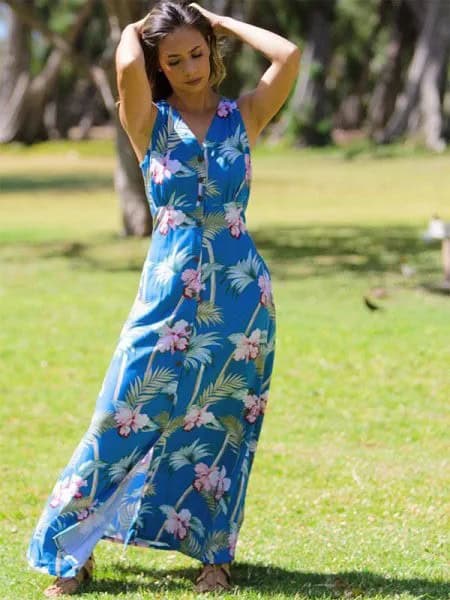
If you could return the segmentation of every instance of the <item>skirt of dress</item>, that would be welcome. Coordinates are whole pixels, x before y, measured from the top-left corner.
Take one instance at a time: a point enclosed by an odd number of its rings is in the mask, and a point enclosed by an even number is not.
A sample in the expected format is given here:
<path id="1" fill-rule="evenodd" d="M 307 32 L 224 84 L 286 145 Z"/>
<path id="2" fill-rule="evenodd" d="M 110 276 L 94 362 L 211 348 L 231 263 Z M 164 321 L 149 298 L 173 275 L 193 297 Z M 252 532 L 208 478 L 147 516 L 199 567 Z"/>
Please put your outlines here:
<path id="1" fill-rule="evenodd" d="M 178 252 L 178 263 L 166 252 L 167 260 L 156 261 L 151 245 L 142 273 L 139 290 L 106 373 L 90 425 L 52 491 L 32 537 L 27 553 L 29 565 L 43 572 L 64 577 L 74 576 L 81 568 L 100 539 L 182 552 L 205 563 L 229 563 L 234 557 L 239 530 L 243 523 L 246 491 L 267 402 L 275 348 L 275 311 L 267 266 L 256 250 L 250 235 L 242 236 L 242 243 L 234 243 L 233 251 L 214 256 L 206 240 L 196 236 L 195 229 L 179 230 L 172 240 L 168 235 L 167 244 Z"/>

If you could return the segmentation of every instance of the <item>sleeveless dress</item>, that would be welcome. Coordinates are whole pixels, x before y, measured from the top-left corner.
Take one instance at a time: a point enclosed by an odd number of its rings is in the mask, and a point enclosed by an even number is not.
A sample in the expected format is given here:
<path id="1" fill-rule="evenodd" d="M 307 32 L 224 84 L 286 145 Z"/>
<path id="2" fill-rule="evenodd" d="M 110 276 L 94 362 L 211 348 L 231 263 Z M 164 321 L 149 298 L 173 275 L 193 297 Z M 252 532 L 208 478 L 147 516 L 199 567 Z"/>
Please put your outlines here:
<path id="1" fill-rule="evenodd" d="M 176 109 L 165 100 L 157 102 L 157 115 L 147 153 L 140 163 L 154 224 L 151 241 L 143 267 L 137 294 L 123 328 L 99 393 L 92 419 L 74 454 L 59 477 L 33 533 L 27 554 L 29 564 L 44 573 L 71 578 L 79 571 L 100 539 L 181 552 L 207 564 L 230 562 L 234 558 L 238 534 L 243 521 L 246 491 L 267 402 L 275 349 L 275 315 L 270 272 L 247 229 L 245 216 L 251 185 L 251 155 L 245 126 L 237 102 L 221 96 L 203 144 L 199 142 Z"/>

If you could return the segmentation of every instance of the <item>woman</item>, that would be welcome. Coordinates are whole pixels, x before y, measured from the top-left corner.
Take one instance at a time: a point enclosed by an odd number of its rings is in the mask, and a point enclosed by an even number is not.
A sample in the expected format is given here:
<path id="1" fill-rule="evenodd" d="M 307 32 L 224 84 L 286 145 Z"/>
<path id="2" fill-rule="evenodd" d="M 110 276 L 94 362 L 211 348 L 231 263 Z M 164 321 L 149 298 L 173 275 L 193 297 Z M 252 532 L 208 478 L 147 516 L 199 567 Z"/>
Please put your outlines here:
<path id="1" fill-rule="evenodd" d="M 58 578 L 44 593 L 50 597 L 76 592 L 82 582 L 92 577 L 94 545 L 101 539 L 182 552 L 203 562 L 196 584 L 197 592 L 231 588 L 230 567 L 243 517 L 246 490 L 267 401 L 275 347 L 275 315 L 269 270 L 248 232 L 245 219 L 251 179 L 251 149 L 261 131 L 284 103 L 298 73 L 299 50 L 293 43 L 269 31 L 204 10 L 196 3 L 161 1 L 143 20 L 125 27 L 116 55 L 119 95 L 119 117 L 140 162 L 154 223 L 152 239 L 142 271 L 138 292 L 99 393 L 91 424 L 52 492 L 31 541 L 27 556 L 32 566 Z M 264 54 L 272 62 L 255 89 L 234 100 L 221 96 L 216 89 L 225 72 L 216 44 L 216 34 L 234 34 Z"/>

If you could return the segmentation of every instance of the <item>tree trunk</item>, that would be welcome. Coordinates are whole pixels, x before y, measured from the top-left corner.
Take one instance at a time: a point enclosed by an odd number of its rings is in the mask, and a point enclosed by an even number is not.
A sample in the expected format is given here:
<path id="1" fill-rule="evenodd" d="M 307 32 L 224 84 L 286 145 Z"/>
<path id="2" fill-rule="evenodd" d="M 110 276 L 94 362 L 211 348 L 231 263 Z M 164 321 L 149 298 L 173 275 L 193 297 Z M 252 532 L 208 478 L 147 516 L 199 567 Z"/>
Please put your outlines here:
<path id="1" fill-rule="evenodd" d="M 326 115 L 326 100 L 325 77 L 331 53 L 331 18 L 334 11 L 334 0 L 324 4 L 316 6 L 312 13 L 307 40 L 302 55 L 299 76 L 291 99 L 285 114 L 274 128 L 274 133 L 277 138 L 286 134 L 292 128 L 298 140 L 309 145 L 323 144 L 328 141 L 330 132 L 320 132 L 320 123 Z"/>
<path id="2" fill-rule="evenodd" d="M 372 94 L 368 110 L 368 133 L 375 140 L 379 139 L 390 115 L 394 112 L 396 97 L 400 91 L 404 59 L 409 53 L 417 38 L 418 23 L 410 5 L 404 1 L 399 4 L 395 3 L 392 7 L 394 11 L 385 61 Z M 380 10 L 386 9 L 386 4 L 380 5 Z"/>
<path id="3" fill-rule="evenodd" d="M 380 137 L 380 141 L 384 143 L 392 141 L 406 132 L 411 114 L 422 101 L 422 93 L 427 99 L 423 101 L 427 104 L 428 115 L 427 120 L 430 138 L 436 139 L 436 133 L 430 133 L 432 129 L 436 130 L 436 109 L 437 103 L 434 96 L 422 87 L 425 74 L 429 67 L 434 65 L 432 72 L 426 79 L 429 85 L 434 86 L 438 78 L 437 73 L 441 70 L 447 54 L 450 33 L 448 19 L 448 0 L 434 0 L 425 4 L 425 16 L 423 24 L 409 69 L 404 91 L 397 100 L 394 112 L 387 124 L 385 129 Z"/>
<path id="4" fill-rule="evenodd" d="M 3 67 L 0 76 L 0 104 L 3 108 L 0 112 L 0 143 L 10 142 L 15 139 L 18 131 L 23 123 L 27 104 L 27 93 L 30 81 L 29 71 L 30 67 L 30 28 L 22 22 L 12 9 L 8 8 L 8 36 L 6 41 Z"/>
<path id="5" fill-rule="evenodd" d="M 19 74 L 19 79 L 6 84 L 9 89 L 14 88 L 14 94 L 5 99 L 3 114 L 0 118 L 0 142 L 20 141 L 30 144 L 39 139 L 46 139 L 47 135 L 44 120 L 44 115 L 47 102 L 56 83 L 62 63 L 78 39 L 91 12 L 95 0 L 87 0 L 79 12 L 75 21 L 66 36 L 64 41 L 52 50 L 41 72 L 32 79 L 28 74 L 29 61 L 19 57 L 24 51 L 28 53 L 26 39 L 23 34 L 28 26 L 36 22 L 37 18 L 30 3 L 25 4 L 14 0 L 9 0 L 8 4 L 13 8 L 14 14 L 8 45 L 9 49 L 8 54 L 17 50 L 19 58 L 16 65 L 10 58 L 13 67 L 6 70 L 6 80 Z M 20 64 L 27 64 L 27 73 L 25 77 L 23 69 L 19 70 Z"/>
<path id="6" fill-rule="evenodd" d="M 118 160 L 114 177 L 115 186 L 122 218 L 122 236 L 149 236 L 152 230 L 152 219 L 146 195 L 143 177 L 135 154 L 128 137 L 119 120 L 117 111 L 114 104 L 111 114 L 116 126 L 116 144 Z M 128 24 L 142 18 L 142 3 L 135 1 L 126 3 L 119 0 L 104 0 L 109 20 L 111 35 L 111 45 L 108 55 L 112 58 L 105 66 L 104 74 L 108 81 L 103 81 L 103 90 L 108 86 L 112 92 L 113 97 L 118 98 L 118 93 L 114 58 L 116 45 L 119 43 L 122 29 Z"/>

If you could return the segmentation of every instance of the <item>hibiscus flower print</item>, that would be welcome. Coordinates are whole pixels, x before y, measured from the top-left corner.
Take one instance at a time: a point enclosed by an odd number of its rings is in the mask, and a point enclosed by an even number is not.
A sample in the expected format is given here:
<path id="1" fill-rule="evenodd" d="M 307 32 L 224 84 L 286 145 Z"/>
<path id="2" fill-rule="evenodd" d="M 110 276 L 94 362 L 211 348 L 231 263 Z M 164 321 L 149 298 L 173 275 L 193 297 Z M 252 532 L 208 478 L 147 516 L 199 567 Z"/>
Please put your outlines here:
<path id="1" fill-rule="evenodd" d="M 151 158 L 150 167 L 150 174 L 153 179 L 155 183 L 159 184 L 163 183 L 164 179 L 170 178 L 173 174 L 180 170 L 181 164 L 178 160 L 174 160 L 170 159 L 170 155 L 171 151 L 169 151 L 164 155 L 156 155 Z"/>
<path id="2" fill-rule="evenodd" d="M 183 295 L 188 298 L 198 297 L 201 290 L 206 288 L 205 284 L 201 280 L 201 274 L 200 270 L 194 269 L 187 269 L 183 271 L 181 276 L 182 280 L 185 284 Z"/>
<path id="3" fill-rule="evenodd" d="M 242 208 L 235 203 L 231 202 L 225 205 L 225 219 L 228 223 L 228 227 L 232 236 L 236 238 L 240 237 L 241 233 L 244 233 L 247 229 L 244 221 L 241 216 Z"/>
<path id="4" fill-rule="evenodd" d="M 176 209 L 171 205 L 167 205 L 162 208 L 159 215 L 159 224 L 158 228 L 159 232 L 163 235 L 167 235 L 170 229 L 174 229 L 178 226 L 184 223 L 186 216 L 184 212 Z"/>
<path id="5" fill-rule="evenodd" d="M 263 275 L 258 276 L 258 285 L 261 291 L 260 301 L 262 305 L 266 306 L 272 303 L 272 285 L 271 280 L 268 273 L 264 272 Z"/>
<path id="6" fill-rule="evenodd" d="M 231 555 L 232 556 L 236 555 L 235 554 L 236 547 L 238 536 L 236 532 L 233 532 L 229 534 L 228 539 L 228 549 Z"/>
<path id="7" fill-rule="evenodd" d="M 80 488 L 87 486 L 87 481 L 78 475 L 73 473 L 70 477 L 66 477 L 62 481 L 58 481 L 53 491 L 52 498 L 49 505 L 54 508 L 58 506 L 64 506 L 74 499 L 82 498 L 82 493 L 80 492 Z"/>
<path id="8" fill-rule="evenodd" d="M 134 410 L 125 406 L 120 408 L 114 415 L 114 419 L 118 425 L 118 434 L 123 437 L 128 437 L 132 430 L 135 434 L 141 429 L 150 423 L 149 416 L 142 414 L 140 414 L 141 406 L 136 407 Z"/>
<path id="9" fill-rule="evenodd" d="M 182 509 L 178 514 L 172 507 L 168 513 L 168 517 L 165 523 L 165 528 L 168 532 L 173 534 L 177 538 L 181 540 L 185 538 L 187 534 L 190 523 L 191 517 L 191 512 L 187 509 Z"/>
<path id="10" fill-rule="evenodd" d="M 236 348 L 233 354 L 234 360 L 244 360 L 247 362 L 251 359 L 256 359 L 260 351 L 260 347 L 261 329 L 255 329 L 248 338 L 245 334 L 242 334 L 239 340 L 236 345 Z"/>
<path id="11" fill-rule="evenodd" d="M 208 411 L 208 405 L 204 406 L 205 407 L 192 406 L 184 418 L 184 424 L 183 429 L 187 431 L 191 430 L 195 427 L 200 427 L 203 425 L 214 421 L 214 415 Z"/>
<path id="12" fill-rule="evenodd" d="M 191 327 L 186 320 L 180 320 L 175 323 L 173 327 L 168 326 L 167 324 L 163 326 L 160 333 L 160 337 L 156 345 L 156 349 L 162 352 L 170 351 L 173 355 L 177 349 L 182 351 L 186 350 L 189 342 L 190 332 Z"/>
<path id="13" fill-rule="evenodd" d="M 225 477 L 226 473 L 225 465 L 221 469 L 216 465 L 210 468 L 204 463 L 198 463 L 195 467 L 196 479 L 194 480 L 193 487 L 198 491 L 204 490 L 213 494 L 215 499 L 219 500 L 229 488 L 231 484 L 231 479 Z"/>
<path id="14" fill-rule="evenodd" d="M 246 153 L 244 156 L 245 164 L 245 179 L 247 183 L 251 181 L 252 175 L 252 166 L 250 154 Z"/>
<path id="15" fill-rule="evenodd" d="M 247 394 L 244 401 L 245 407 L 245 411 L 244 416 L 247 421 L 251 423 L 255 423 L 258 416 L 264 414 L 267 403 L 268 396 L 268 392 L 266 392 L 260 396 L 253 394 Z"/>
<path id="16" fill-rule="evenodd" d="M 237 105 L 235 101 L 231 101 L 221 100 L 217 108 L 217 115 L 222 118 L 227 117 L 233 110 L 237 108 Z"/>

